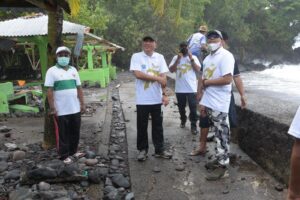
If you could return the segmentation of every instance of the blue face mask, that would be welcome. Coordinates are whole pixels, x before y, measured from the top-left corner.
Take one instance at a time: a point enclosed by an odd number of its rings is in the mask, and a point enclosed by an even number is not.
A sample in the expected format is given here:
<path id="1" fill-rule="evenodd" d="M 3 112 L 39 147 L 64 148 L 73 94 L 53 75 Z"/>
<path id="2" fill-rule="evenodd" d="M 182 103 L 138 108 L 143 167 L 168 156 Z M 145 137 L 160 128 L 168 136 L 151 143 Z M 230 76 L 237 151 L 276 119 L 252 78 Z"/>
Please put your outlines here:
<path id="1" fill-rule="evenodd" d="M 58 57 L 57 60 L 58 64 L 63 67 L 67 66 L 69 64 L 70 58 L 71 57 Z"/>

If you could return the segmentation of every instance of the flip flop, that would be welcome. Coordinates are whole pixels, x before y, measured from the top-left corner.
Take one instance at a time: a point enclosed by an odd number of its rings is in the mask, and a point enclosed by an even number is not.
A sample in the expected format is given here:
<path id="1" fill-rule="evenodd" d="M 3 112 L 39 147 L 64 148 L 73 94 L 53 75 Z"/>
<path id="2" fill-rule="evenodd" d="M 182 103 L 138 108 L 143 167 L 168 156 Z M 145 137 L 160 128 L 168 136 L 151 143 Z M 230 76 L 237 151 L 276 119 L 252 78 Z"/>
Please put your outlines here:
<path id="1" fill-rule="evenodd" d="M 193 150 L 190 154 L 190 156 L 196 156 L 200 155 L 204 156 L 206 154 L 206 150 L 202 151 L 199 150 L 201 149 L 197 149 Z"/>
<path id="2" fill-rule="evenodd" d="M 85 153 L 79 152 L 78 152 L 73 155 L 73 156 L 78 159 L 79 158 L 81 158 L 85 156 Z"/>

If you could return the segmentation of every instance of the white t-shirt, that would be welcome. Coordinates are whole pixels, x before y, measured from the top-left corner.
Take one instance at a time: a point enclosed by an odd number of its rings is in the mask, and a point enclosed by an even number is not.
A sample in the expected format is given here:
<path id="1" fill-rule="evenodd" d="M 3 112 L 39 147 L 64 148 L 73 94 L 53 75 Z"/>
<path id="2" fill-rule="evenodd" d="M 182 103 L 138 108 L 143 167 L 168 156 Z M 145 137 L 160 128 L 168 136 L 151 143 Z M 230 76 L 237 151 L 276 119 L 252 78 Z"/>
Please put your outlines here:
<path id="1" fill-rule="evenodd" d="M 294 118 L 289 129 L 288 133 L 293 136 L 299 139 L 300 139 L 300 106 L 299 106 Z"/>
<path id="2" fill-rule="evenodd" d="M 190 52 L 195 53 L 200 53 L 201 51 L 200 49 L 202 45 L 206 43 L 206 39 L 205 35 L 201 34 L 203 33 L 197 32 L 190 36 L 191 39 L 190 40 L 188 48 L 189 48 Z"/>
<path id="3" fill-rule="evenodd" d="M 222 77 L 227 74 L 233 75 L 234 65 L 235 61 L 233 55 L 227 50 L 222 47 L 213 54 L 209 54 L 204 60 L 203 65 L 203 72 L 202 79 L 216 79 Z M 204 91 L 203 96 L 200 102 L 200 104 L 212 109 L 213 110 L 221 112 L 228 113 L 230 104 L 232 84 L 216 86 L 208 86 Z"/>
<path id="4" fill-rule="evenodd" d="M 158 53 L 154 52 L 152 56 L 148 56 L 143 52 L 132 54 L 130 66 L 130 71 L 140 71 L 146 74 L 158 76 L 163 73 L 165 73 L 169 71 L 165 60 L 163 55 L 162 55 Z M 139 105 L 148 105 L 161 104 L 162 102 L 162 93 L 161 84 L 156 81 L 155 82 L 140 80 L 142 79 L 136 79 L 136 104 Z"/>
<path id="5" fill-rule="evenodd" d="M 196 93 L 197 91 L 197 78 L 195 70 L 192 67 L 191 62 L 188 55 L 184 57 L 181 57 L 180 62 L 177 66 L 176 74 L 175 91 L 177 93 Z M 178 55 L 174 56 L 169 66 L 170 67 L 176 62 Z M 199 66 L 201 66 L 199 61 L 197 57 L 193 55 L 194 62 Z"/>
<path id="6" fill-rule="evenodd" d="M 80 112 L 80 103 L 78 98 L 77 87 L 81 85 L 80 79 L 77 71 L 75 67 L 70 66 L 70 67 L 67 71 L 59 67 L 55 66 L 54 66 L 50 68 L 49 68 L 46 74 L 45 83 L 44 85 L 47 87 L 51 87 L 53 88 L 54 100 L 54 105 L 58 116 L 73 114 Z"/>

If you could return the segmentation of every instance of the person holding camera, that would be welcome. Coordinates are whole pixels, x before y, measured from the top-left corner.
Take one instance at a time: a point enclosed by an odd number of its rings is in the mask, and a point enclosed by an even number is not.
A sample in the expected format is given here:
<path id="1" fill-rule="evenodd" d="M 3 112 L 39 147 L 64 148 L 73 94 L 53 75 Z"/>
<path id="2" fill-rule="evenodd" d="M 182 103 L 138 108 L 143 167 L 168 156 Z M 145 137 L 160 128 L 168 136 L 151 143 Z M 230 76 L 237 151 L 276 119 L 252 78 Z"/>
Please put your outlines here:
<path id="1" fill-rule="evenodd" d="M 174 56 L 170 64 L 169 65 L 169 69 L 171 73 L 176 72 L 175 92 L 177 99 L 181 122 L 180 127 L 184 128 L 187 120 L 186 111 L 185 109 L 187 101 L 190 109 L 189 119 L 191 123 L 191 133 L 196 135 L 198 131 L 197 130 L 197 102 L 196 98 L 197 88 L 197 74 L 200 71 L 201 65 L 197 57 L 189 52 L 187 42 L 182 42 L 179 46 L 179 51 L 178 55 Z"/>

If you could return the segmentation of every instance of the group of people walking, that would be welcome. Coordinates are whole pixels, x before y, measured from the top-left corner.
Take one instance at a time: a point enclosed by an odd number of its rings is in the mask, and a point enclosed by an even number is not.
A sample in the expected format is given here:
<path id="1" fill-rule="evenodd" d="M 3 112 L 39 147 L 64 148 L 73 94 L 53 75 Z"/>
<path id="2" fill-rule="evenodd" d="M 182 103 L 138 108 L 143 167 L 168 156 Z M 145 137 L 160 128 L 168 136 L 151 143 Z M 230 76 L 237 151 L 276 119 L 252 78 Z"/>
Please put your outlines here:
<path id="1" fill-rule="evenodd" d="M 242 109 L 247 105 L 243 85 L 238 68 L 233 55 L 227 49 L 228 35 L 218 30 L 207 31 L 207 26 L 200 26 L 199 31 L 191 36 L 188 40 L 179 44 L 179 53 L 175 55 L 168 66 L 163 55 L 155 52 L 157 39 L 153 36 L 144 36 L 142 44 L 143 51 L 133 54 L 130 63 L 130 69 L 134 74 L 136 78 L 137 137 L 138 161 L 146 161 L 149 147 L 147 129 L 150 116 L 152 120 L 152 138 L 156 157 L 171 159 L 173 154 L 165 150 L 163 130 L 163 116 L 161 107 L 170 104 L 166 91 L 167 78 L 166 73 L 170 71 L 176 73 L 175 91 L 180 115 L 180 127 L 184 129 L 188 118 L 186 114 L 186 103 L 190 111 L 189 115 L 191 134 L 198 134 L 197 125 L 198 119 L 200 130 L 199 146 L 190 153 L 190 156 L 205 155 L 207 151 L 206 146 L 207 137 L 210 127 L 214 132 L 214 138 L 216 143 L 214 159 L 206 163 L 205 167 L 209 172 L 205 178 L 209 181 L 215 181 L 227 176 L 228 172 L 230 145 L 230 129 L 237 127 L 234 98 L 232 91 L 232 81 L 233 79 L 240 95 Z M 69 48 L 62 46 L 56 49 L 57 63 L 47 71 L 45 85 L 48 89 L 47 94 L 49 105 L 49 113 L 53 115 L 58 127 L 59 133 L 57 140 L 58 154 L 65 164 L 69 164 L 85 154 L 78 151 L 81 118 L 80 113 L 85 111 L 83 95 L 80 79 L 76 68 L 69 65 L 71 52 Z M 288 199 L 300 200 L 300 106 L 288 132 L 288 133 L 296 138 L 291 157 L 291 172 Z M 199 109 L 200 117 L 196 114 Z"/>
<path id="2" fill-rule="evenodd" d="M 197 122 L 199 119 L 197 112 L 198 107 L 200 112 L 200 138 L 199 147 L 194 150 L 189 154 L 193 156 L 206 154 L 206 142 L 209 128 L 213 127 L 216 144 L 215 158 L 210 162 L 205 165 L 209 172 L 206 177 L 207 180 L 217 180 L 227 175 L 230 147 L 229 143 L 230 137 L 230 128 L 228 115 L 230 108 L 232 96 L 232 79 L 237 80 L 236 83 L 241 96 L 241 103 L 242 107 L 246 107 L 246 101 L 243 86 L 235 60 L 232 54 L 225 48 L 228 37 L 226 33 L 216 30 L 208 31 L 206 26 L 199 26 L 199 32 L 192 34 L 187 41 L 179 43 L 179 53 L 174 56 L 168 67 L 163 55 L 155 52 L 157 41 L 155 37 L 151 36 L 147 36 L 143 38 L 143 51 L 132 55 L 130 69 L 136 77 L 137 130 L 137 149 L 139 150 L 138 161 L 142 161 L 146 160 L 148 151 L 148 139 L 147 128 L 149 116 L 151 114 L 152 124 L 152 135 L 155 151 L 155 155 L 166 158 L 171 158 L 172 155 L 164 149 L 163 130 L 162 122 L 161 105 L 167 105 L 169 101 L 165 91 L 166 85 L 166 72 L 170 71 L 176 73 L 175 91 L 177 99 L 177 103 L 180 115 L 180 127 L 184 128 L 188 119 L 190 120 L 191 134 L 198 135 Z M 233 101 L 231 110 L 233 111 L 231 123 L 236 127 L 235 105 Z M 186 105 L 188 104 L 190 113 L 188 117 L 186 113 Z M 204 60 L 204 54 L 207 54 Z"/>

